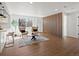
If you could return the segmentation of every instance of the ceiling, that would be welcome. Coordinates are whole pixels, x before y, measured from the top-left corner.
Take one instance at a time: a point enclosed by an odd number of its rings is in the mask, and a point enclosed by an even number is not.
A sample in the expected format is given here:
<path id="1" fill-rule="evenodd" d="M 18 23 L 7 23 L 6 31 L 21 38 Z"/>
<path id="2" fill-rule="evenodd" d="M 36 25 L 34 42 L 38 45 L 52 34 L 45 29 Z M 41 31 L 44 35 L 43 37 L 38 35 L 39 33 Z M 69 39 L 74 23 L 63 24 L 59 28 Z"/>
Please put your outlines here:
<path id="1" fill-rule="evenodd" d="M 32 4 L 29 2 L 5 2 L 6 5 L 8 9 L 10 14 L 22 15 L 35 16 L 40 16 L 38 17 L 46 16 L 60 12 L 71 13 L 71 12 L 75 12 L 79 10 L 79 2 L 32 2 Z"/>

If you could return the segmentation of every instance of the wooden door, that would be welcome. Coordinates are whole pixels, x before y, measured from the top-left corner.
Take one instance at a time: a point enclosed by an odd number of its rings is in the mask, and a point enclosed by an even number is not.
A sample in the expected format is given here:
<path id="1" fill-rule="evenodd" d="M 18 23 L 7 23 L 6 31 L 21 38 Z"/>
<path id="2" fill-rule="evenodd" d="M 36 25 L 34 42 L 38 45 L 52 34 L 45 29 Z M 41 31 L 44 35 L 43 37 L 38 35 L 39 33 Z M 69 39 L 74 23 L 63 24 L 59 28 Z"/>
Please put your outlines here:
<path id="1" fill-rule="evenodd" d="M 62 36 L 62 13 L 59 13 L 57 16 L 57 36 L 63 37 Z"/>
<path id="2" fill-rule="evenodd" d="M 44 26 L 44 32 L 45 32 L 49 34 L 56 35 L 61 37 L 62 35 L 62 13 L 59 13 L 54 15 L 48 16 L 43 18 L 44 24 L 43 28 Z"/>
<path id="3" fill-rule="evenodd" d="M 48 17 L 44 17 L 43 20 L 43 29 L 44 33 L 48 33 L 49 34 L 50 33 L 49 30 L 50 32 L 49 27 L 49 22 Z"/>

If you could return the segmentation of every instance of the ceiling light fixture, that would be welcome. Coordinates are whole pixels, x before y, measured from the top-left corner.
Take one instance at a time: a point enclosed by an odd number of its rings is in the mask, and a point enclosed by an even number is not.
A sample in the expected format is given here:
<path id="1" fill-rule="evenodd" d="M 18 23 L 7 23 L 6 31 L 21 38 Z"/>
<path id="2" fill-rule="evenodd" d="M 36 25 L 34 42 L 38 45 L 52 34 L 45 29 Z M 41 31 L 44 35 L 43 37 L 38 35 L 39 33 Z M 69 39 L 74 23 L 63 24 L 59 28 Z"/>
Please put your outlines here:
<path id="1" fill-rule="evenodd" d="M 55 9 L 55 11 L 58 11 L 58 9 Z"/>

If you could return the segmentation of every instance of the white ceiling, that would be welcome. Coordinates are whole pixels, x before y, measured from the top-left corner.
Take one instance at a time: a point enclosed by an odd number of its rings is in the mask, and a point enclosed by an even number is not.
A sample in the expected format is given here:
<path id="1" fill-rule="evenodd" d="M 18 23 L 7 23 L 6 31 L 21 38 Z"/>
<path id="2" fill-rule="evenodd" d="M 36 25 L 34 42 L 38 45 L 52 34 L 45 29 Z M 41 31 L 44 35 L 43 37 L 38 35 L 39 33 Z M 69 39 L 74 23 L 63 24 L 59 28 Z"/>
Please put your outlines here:
<path id="1" fill-rule="evenodd" d="M 22 15 L 35 16 L 39 16 L 40 17 L 49 15 L 60 12 L 64 12 L 68 13 L 78 11 L 79 9 L 79 2 L 34 2 L 31 4 L 28 2 L 6 2 L 6 5 L 11 15 L 12 14 Z"/>

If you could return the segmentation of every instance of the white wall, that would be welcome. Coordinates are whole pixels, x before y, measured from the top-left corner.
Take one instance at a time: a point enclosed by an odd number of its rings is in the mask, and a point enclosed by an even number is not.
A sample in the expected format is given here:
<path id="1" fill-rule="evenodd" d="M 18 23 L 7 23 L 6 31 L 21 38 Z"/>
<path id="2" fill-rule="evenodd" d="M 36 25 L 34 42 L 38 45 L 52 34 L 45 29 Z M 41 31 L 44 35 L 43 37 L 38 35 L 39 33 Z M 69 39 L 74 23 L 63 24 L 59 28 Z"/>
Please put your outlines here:
<path id="1" fill-rule="evenodd" d="M 76 27 L 77 29 L 76 28 L 77 38 L 79 38 L 79 12 L 77 15 L 77 20 Z"/>
<path id="2" fill-rule="evenodd" d="M 77 24 L 77 14 L 75 13 L 71 13 L 67 15 L 67 36 L 69 36 L 77 38 L 77 26 L 76 28 Z"/>
<path id="3" fill-rule="evenodd" d="M 67 36 L 67 14 L 63 13 L 62 17 L 63 16 L 62 20 L 63 18 L 62 23 L 62 36 L 65 37 Z"/>
<path id="4" fill-rule="evenodd" d="M 63 23 L 62 28 L 62 36 L 64 37 L 68 36 L 78 38 L 78 35 L 79 29 L 77 25 L 79 24 L 78 19 L 79 13 L 77 12 L 73 12 L 75 13 L 63 13 L 63 16 L 62 25 Z"/>

